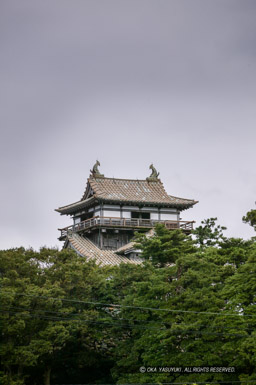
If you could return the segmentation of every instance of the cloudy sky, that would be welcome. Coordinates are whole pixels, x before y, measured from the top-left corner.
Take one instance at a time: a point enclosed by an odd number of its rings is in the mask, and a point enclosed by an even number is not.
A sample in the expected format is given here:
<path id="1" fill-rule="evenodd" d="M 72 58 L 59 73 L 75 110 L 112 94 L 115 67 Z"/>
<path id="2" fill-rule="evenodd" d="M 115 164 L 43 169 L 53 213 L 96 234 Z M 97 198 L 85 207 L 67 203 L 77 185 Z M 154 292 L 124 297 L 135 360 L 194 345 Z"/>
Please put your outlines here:
<path id="1" fill-rule="evenodd" d="M 0 248 L 53 246 L 62 244 L 57 240 L 59 228 L 71 224 L 70 217 L 62 217 L 53 209 L 79 200 L 82 196 L 90 169 L 98 157 L 101 163 L 100 171 L 109 177 L 143 179 L 150 174 L 149 165 L 153 161 L 169 194 L 199 200 L 195 207 L 182 213 L 183 220 L 195 219 L 198 225 L 203 218 L 218 217 L 220 224 L 228 227 L 227 235 L 248 238 L 254 235 L 253 230 L 240 219 L 250 208 L 255 208 L 256 194 L 255 146 L 256 140 L 256 2 L 252 0 L 103 0 L 3 0 L 0 6 L 0 76 L 1 92 L 0 115 L 0 161 L 1 189 Z"/>

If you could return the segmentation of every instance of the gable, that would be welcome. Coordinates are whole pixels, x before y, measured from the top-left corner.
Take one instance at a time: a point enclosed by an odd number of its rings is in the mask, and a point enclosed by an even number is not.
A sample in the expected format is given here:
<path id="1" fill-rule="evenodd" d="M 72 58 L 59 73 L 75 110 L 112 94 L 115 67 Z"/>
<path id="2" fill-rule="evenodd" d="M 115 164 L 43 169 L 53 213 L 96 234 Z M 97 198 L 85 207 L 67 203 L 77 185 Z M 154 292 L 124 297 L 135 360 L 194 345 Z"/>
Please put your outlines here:
<path id="1" fill-rule="evenodd" d="M 95 194 L 94 190 L 93 190 L 91 185 L 89 181 L 89 180 L 88 178 L 86 188 L 84 193 L 81 199 L 81 201 L 83 201 L 91 197 Z"/>

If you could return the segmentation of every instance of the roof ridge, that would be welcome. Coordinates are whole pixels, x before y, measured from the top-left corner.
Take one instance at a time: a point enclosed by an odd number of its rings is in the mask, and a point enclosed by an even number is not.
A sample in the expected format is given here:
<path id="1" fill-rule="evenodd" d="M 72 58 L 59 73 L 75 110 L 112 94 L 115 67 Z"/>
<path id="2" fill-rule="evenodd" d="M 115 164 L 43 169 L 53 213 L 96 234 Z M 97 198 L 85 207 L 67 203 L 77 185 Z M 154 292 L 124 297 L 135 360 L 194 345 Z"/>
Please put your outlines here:
<path id="1" fill-rule="evenodd" d="M 156 180 L 152 181 L 148 181 L 147 179 L 131 179 L 117 178 L 111 177 L 113 178 L 107 177 L 101 177 L 97 178 L 93 177 L 89 177 L 88 179 L 89 181 L 92 180 L 107 180 L 105 179 L 112 180 L 129 181 L 142 182 L 153 183 L 151 182 L 156 183 L 160 183 L 158 182 L 162 183 L 161 179 Z"/>

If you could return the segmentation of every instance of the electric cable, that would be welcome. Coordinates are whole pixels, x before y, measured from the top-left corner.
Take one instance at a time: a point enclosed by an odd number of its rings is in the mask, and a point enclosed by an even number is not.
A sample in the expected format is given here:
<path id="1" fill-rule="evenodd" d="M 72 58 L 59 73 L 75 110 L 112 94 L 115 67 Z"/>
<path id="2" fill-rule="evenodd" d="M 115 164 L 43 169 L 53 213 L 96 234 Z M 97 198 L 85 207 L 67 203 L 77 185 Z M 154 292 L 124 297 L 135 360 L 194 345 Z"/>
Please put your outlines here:
<path id="1" fill-rule="evenodd" d="M 181 326 L 191 326 L 191 324 L 185 323 L 169 322 L 157 320 L 142 320 L 134 318 L 117 318 L 111 317 L 112 322 L 113 321 L 129 321 L 136 322 L 149 323 L 153 324 L 158 323 L 164 326 L 168 325 L 170 326 L 174 325 Z M 24 311 L 41 312 L 60 315 L 61 316 L 65 315 L 70 316 L 81 316 L 84 314 L 80 313 L 70 313 L 58 312 L 50 310 L 39 309 L 35 309 L 20 307 L 12 306 L 8 309 L 14 309 Z M 233 329 L 234 327 L 235 326 L 229 327 L 231 326 L 223 328 L 221 329 Z M 250 328 L 246 327 L 243 329 L 248 330 L 255 330 L 254 328 Z M 221 326 L 216 326 L 214 328 L 218 328 Z M 204 328 L 204 325 L 200 325 L 198 326 L 203 326 Z M 106 315 L 110 315 L 109 313 Z M 240 327 L 243 325 L 239 325 Z"/>
<path id="2" fill-rule="evenodd" d="M 239 337 L 243 338 L 248 336 L 246 335 L 239 334 L 233 333 L 223 333 L 211 332 L 207 332 L 196 330 L 172 330 L 164 328 L 154 327 L 146 327 L 138 325 L 125 325 L 111 322 L 101 321 L 88 320 L 80 319 L 69 318 L 49 316 L 37 314 L 38 313 L 32 314 L 25 314 L 21 312 L 15 312 L 8 310 L 0 310 L 1 313 L 17 314 L 32 318 L 36 318 L 54 321 L 71 321 L 90 324 L 99 324 L 108 326 L 112 327 L 131 328 L 136 328 L 146 330 L 168 330 L 168 332 L 172 332 L 174 334 L 198 334 L 205 335 L 232 336 Z"/>
<path id="3" fill-rule="evenodd" d="M 143 310 L 158 311 L 168 312 L 185 313 L 198 314 L 217 315 L 228 316 L 251 317 L 256 317 L 256 314 L 252 314 L 248 315 L 249 314 L 233 313 L 212 312 L 204 311 L 183 310 L 179 309 L 166 309 L 147 307 L 127 305 L 113 304 L 108 304 L 99 302 L 89 301 L 84 301 L 78 300 L 53 297 L 41 296 L 32 295 L 28 294 L 21 293 L 5 292 L 6 293 L 14 294 L 14 295 L 45 299 L 50 300 L 55 300 L 68 302 L 79 303 L 87 304 L 92 305 L 107 307 L 111 308 L 115 307 L 120 308 L 126 308 Z"/>
<path id="4" fill-rule="evenodd" d="M 225 384 L 229 383 L 230 384 L 239 384 L 256 383 L 256 380 L 238 380 L 230 381 L 224 380 L 226 381 L 211 382 L 211 380 L 207 381 L 201 382 L 196 381 L 190 382 L 167 382 L 147 383 L 146 382 L 140 383 L 128 383 L 108 384 L 96 384 L 99 385 L 139 385 L 143 384 L 144 385 L 188 385 L 215 384 Z M 96 385 L 94 384 L 54 384 L 57 385 Z"/>

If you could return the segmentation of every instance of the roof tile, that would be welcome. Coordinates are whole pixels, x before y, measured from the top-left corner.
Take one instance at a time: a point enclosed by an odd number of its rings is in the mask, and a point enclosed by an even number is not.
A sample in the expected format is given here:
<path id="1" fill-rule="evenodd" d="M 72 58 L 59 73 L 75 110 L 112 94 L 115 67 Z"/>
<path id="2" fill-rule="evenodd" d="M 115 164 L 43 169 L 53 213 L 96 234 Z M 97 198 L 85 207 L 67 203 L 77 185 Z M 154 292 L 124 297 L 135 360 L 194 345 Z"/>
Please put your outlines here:
<path id="1" fill-rule="evenodd" d="M 154 203 L 170 203 L 174 202 L 177 203 L 193 205 L 196 201 L 190 199 L 186 199 L 174 197 L 167 194 L 161 181 L 161 180 L 156 181 L 140 180 L 114 179 L 116 178 L 97 178 L 89 177 L 88 182 L 91 186 L 94 192 L 94 197 L 103 199 L 107 200 L 116 199 L 122 201 L 128 201 Z M 85 193 L 81 200 L 86 199 Z"/>
<path id="2" fill-rule="evenodd" d="M 86 257 L 89 260 L 95 259 L 96 263 L 102 266 L 109 265 L 118 265 L 121 263 L 127 263 L 138 264 L 142 263 L 142 259 L 137 259 L 131 260 L 124 256 L 117 255 L 113 250 L 102 250 L 92 243 L 88 238 L 80 236 L 76 233 L 73 233 L 68 236 L 69 243 L 72 248 L 82 256 Z"/>
<path id="3" fill-rule="evenodd" d="M 85 192 L 81 200 L 77 202 L 55 209 L 62 214 L 71 214 L 78 211 L 83 208 L 94 204 L 95 200 L 106 202 L 131 203 L 137 204 L 139 203 L 155 205 L 161 205 L 164 207 L 178 207 L 181 209 L 185 209 L 193 206 L 197 201 L 190 199 L 186 199 L 173 196 L 167 194 L 161 181 L 161 180 L 152 181 L 144 180 L 134 180 L 110 178 L 98 178 L 90 177 L 88 180 Z"/>

